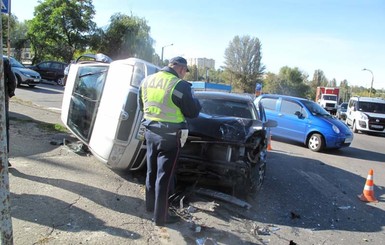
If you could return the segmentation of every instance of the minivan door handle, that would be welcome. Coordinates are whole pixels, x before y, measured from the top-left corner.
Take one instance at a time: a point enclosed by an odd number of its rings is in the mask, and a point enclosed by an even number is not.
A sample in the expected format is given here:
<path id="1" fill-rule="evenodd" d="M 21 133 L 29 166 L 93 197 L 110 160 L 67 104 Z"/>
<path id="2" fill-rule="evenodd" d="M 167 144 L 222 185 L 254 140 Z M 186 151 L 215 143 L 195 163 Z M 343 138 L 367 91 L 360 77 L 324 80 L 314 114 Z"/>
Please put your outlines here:
<path id="1" fill-rule="evenodd" d="M 122 109 L 120 116 L 120 120 L 123 120 L 121 121 L 126 120 L 130 117 L 129 116 L 128 112 L 127 112 L 123 110 Z"/>

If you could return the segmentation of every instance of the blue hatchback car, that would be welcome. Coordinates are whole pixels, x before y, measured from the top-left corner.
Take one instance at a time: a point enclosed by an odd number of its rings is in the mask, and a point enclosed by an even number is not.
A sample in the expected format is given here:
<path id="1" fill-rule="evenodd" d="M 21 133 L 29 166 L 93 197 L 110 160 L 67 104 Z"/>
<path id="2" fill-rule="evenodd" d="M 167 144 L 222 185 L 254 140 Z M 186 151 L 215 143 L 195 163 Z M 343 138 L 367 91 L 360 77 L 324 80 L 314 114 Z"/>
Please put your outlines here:
<path id="1" fill-rule="evenodd" d="M 335 148 L 348 147 L 351 143 L 353 139 L 353 134 L 349 127 L 345 124 L 331 115 L 315 102 L 302 98 L 272 94 L 265 94 L 256 98 L 254 102 L 256 104 L 261 103 L 265 110 L 267 118 L 278 122 L 278 126 L 271 129 L 271 134 L 278 137 L 304 143 L 311 150 L 317 152 L 321 151 L 327 148 Z"/>

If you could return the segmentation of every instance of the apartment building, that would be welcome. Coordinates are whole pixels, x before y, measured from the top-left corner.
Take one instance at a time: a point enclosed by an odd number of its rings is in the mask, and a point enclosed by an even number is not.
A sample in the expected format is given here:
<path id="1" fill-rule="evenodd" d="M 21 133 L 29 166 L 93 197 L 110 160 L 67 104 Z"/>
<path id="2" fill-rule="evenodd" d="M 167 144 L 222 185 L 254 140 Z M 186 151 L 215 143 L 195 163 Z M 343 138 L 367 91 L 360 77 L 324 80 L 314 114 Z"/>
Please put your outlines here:
<path id="1" fill-rule="evenodd" d="M 187 58 L 187 63 L 189 66 L 193 66 L 196 65 L 198 69 L 205 68 L 211 69 L 215 70 L 215 61 L 214 59 L 200 58 Z"/>

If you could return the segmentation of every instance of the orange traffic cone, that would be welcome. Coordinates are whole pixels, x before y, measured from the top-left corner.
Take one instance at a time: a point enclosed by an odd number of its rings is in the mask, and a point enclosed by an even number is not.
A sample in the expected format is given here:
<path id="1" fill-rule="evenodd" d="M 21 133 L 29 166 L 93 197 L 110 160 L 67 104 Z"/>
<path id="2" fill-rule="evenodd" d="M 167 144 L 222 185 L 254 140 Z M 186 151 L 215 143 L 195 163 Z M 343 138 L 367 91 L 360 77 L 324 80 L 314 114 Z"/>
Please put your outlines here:
<path id="1" fill-rule="evenodd" d="M 267 150 L 270 151 L 272 150 L 271 143 L 271 133 L 269 139 L 268 143 Z"/>
<path id="2" fill-rule="evenodd" d="M 374 188 L 373 173 L 373 169 L 370 169 L 369 173 L 367 177 L 366 182 L 364 187 L 363 192 L 360 196 L 359 194 L 358 196 L 361 201 L 368 202 L 378 202 L 374 195 Z"/>

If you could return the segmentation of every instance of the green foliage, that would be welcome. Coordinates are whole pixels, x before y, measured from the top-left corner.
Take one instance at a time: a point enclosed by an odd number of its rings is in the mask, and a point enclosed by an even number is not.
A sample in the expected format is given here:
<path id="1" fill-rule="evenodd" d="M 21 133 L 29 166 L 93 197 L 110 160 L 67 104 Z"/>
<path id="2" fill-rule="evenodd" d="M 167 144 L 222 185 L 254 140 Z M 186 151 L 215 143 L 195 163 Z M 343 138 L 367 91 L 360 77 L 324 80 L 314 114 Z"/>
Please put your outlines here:
<path id="1" fill-rule="evenodd" d="M 8 47 L 8 43 L 7 42 L 8 38 L 8 34 L 9 32 L 10 45 L 14 50 L 14 55 L 13 55 L 17 60 L 21 60 L 21 57 L 22 49 L 28 46 L 29 42 L 28 38 L 26 34 L 28 29 L 26 23 L 24 23 L 18 22 L 17 17 L 13 15 L 10 16 L 5 14 L 2 14 L 3 42 L 3 47 Z M 8 18 L 9 20 L 9 25 L 10 29 L 8 32 Z"/>
<path id="2" fill-rule="evenodd" d="M 229 46 L 225 52 L 225 70 L 230 73 L 231 81 L 232 85 L 239 88 L 244 92 L 249 93 L 254 93 L 256 82 L 261 77 L 263 73 L 265 68 L 261 62 L 262 57 L 261 52 L 261 44 L 258 38 L 252 38 L 249 36 L 245 36 L 241 37 L 237 36 L 230 42 Z"/>
<path id="3" fill-rule="evenodd" d="M 190 81 L 204 81 L 214 83 L 219 83 L 224 84 L 225 82 L 224 71 L 219 69 L 218 70 L 214 70 L 203 68 L 198 69 L 196 65 L 192 65 L 194 66 L 189 67 L 190 72 L 185 74 L 187 75 L 184 78 L 185 80 Z"/>
<path id="4" fill-rule="evenodd" d="M 12 36 L 12 30 L 14 29 L 17 22 L 17 17 L 13 15 L 10 16 L 6 14 L 1 14 L 2 24 L 2 36 L 3 46 L 5 47 L 7 46 L 8 34 L 9 32 L 10 36 L 11 38 Z M 8 31 L 8 19 L 9 21 L 10 31 Z"/>
<path id="5" fill-rule="evenodd" d="M 270 93 L 288 95 L 300 97 L 307 97 L 310 87 L 306 84 L 307 80 L 307 75 L 303 73 L 297 68 L 291 68 L 286 66 L 281 68 L 279 74 L 277 75 L 273 73 L 267 73 L 265 78 L 263 81 L 264 86 L 263 91 L 265 93 Z"/>
<path id="6" fill-rule="evenodd" d="M 131 57 L 135 57 L 143 59 L 152 63 L 154 51 L 153 46 L 154 40 L 149 36 L 150 28 L 147 24 L 146 20 L 133 16 L 117 13 L 110 18 L 110 24 L 104 33 L 101 29 L 98 30 L 98 34 L 100 42 L 98 43 L 94 42 L 94 49 L 109 56 L 113 59 L 121 59 Z"/>
<path id="7" fill-rule="evenodd" d="M 75 50 L 84 50 L 88 45 L 90 35 L 97 25 L 92 20 L 95 13 L 94 7 L 91 0 L 84 0 L 80 1 L 74 0 L 44 0 L 35 9 L 35 17 L 28 22 L 28 35 L 35 53 L 34 62 L 52 58 L 69 62 L 73 57 Z"/>

